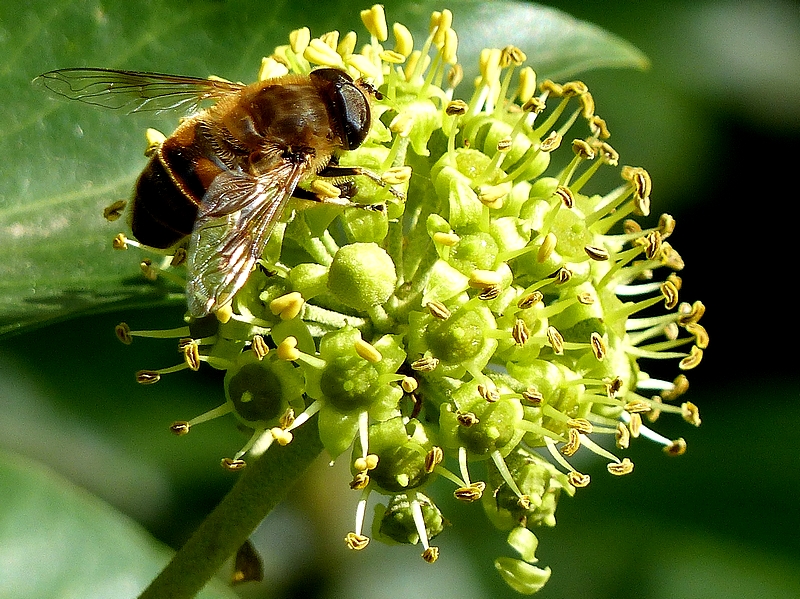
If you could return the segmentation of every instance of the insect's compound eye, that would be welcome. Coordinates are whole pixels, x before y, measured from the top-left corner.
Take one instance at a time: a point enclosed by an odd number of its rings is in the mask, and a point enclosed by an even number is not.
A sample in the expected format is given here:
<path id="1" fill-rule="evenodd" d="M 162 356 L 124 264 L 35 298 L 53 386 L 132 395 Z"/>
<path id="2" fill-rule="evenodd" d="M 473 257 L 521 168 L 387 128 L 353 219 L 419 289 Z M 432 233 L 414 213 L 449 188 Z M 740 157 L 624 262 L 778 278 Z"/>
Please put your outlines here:
<path id="1" fill-rule="evenodd" d="M 327 94 L 334 117 L 341 130 L 344 150 L 351 150 L 359 147 L 368 134 L 371 123 L 371 116 L 369 102 L 363 91 L 355 84 L 350 76 L 344 72 L 333 68 L 322 68 L 312 72 L 310 76 L 323 84 L 323 89 Z"/>

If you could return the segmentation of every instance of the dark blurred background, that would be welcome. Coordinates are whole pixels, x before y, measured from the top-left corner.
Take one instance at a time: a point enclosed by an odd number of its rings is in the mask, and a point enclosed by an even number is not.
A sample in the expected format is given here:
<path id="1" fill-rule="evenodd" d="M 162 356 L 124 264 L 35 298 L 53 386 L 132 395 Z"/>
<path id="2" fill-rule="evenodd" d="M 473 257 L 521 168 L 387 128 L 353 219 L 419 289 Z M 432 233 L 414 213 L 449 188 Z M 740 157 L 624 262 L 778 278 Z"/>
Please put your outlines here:
<path id="1" fill-rule="evenodd" d="M 800 143 L 800 5 L 782 0 L 663 2 L 621 0 L 611 3 L 564 1 L 549 4 L 629 40 L 651 58 L 650 70 L 600 70 L 582 74 L 612 132 L 611 141 L 625 164 L 643 165 L 653 177 L 653 216 L 669 211 L 678 222 L 671 241 L 684 257 L 682 300 L 702 299 L 708 310 L 703 322 L 712 339 L 701 366 L 689 373 L 691 401 L 700 406 L 704 424 L 697 430 L 679 419 L 662 418 L 657 429 L 669 438 L 685 437 L 690 450 L 680 458 L 669 458 L 643 438 L 631 446 L 634 474 L 623 478 L 605 477 L 602 463 L 590 468 L 593 484 L 559 505 L 557 528 L 540 532 L 539 558 L 555 572 L 540 597 L 635 598 L 781 598 L 800 595 L 800 457 L 795 445 L 800 427 L 800 381 L 796 369 L 798 323 L 789 312 L 795 293 L 798 194 L 791 179 Z M 167 544 L 178 546 L 232 484 L 233 476 L 216 467 L 220 456 L 230 455 L 245 440 L 228 418 L 209 423 L 178 440 L 166 431 L 172 420 L 189 418 L 223 401 L 220 378 L 214 371 L 167 376 L 154 388 L 135 385 L 133 371 L 170 365 L 178 361 L 172 343 L 139 339 L 128 348 L 115 341 L 112 327 L 123 319 L 136 328 L 169 328 L 180 322 L 181 308 L 97 315 L 71 320 L 0 341 L 0 446 L 34 457 L 131 516 Z M 340 539 L 351 528 L 356 500 L 346 490 L 347 467 L 320 463 L 254 537 L 266 560 L 269 584 L 241 587 L 243 597 L 458 597 L 513 597 L 492 570 L 492 557 L 511 552 L 474 506 L 457 506 L 442 493 L 441 506 L 454 525 L 438 540 L 443 555 L 434 567 L 420 562 L 417 549 L 371 546 L 361 554 L 348 553 Z M 314 35 L 332 27 L 361 29 L 354 12 L 366 5 L 331 2 L 331 12 L 309 15 L 327 6 L 295 1 L 276 8 L 276 23 L 258 15 L 258 2 L 174 2 L 175 11 L 220 11 L 220 26 L 252 37 L 252 57 L 268 53 L 295 27 L 318 20 Z M 203 73 L 203 69 L 233 78 L 249 75 L 225 70 L 227 54 L 197 56 L 165 32 L 130 54 L 128 63 L 108 66 Z M 206 51 L 219 41 L 213 32 L 193 32 L 188 41 Z M 45 64 L 35 56 L 17 62 L 31 69 L 28 80 L 45 69 L 74 65 Z M 389 23 L 395 6 L 408 9 L 408 3 L 385 2 Z M 460 35 L 458 6 L 454 4 L 454 26 Z M 101 10 L 100 4 L 85 2 L 85 10 Z M 257 66 L 240 59 L 233 68 Z M 166 56 L 167 65 L 148 64 Z"/>

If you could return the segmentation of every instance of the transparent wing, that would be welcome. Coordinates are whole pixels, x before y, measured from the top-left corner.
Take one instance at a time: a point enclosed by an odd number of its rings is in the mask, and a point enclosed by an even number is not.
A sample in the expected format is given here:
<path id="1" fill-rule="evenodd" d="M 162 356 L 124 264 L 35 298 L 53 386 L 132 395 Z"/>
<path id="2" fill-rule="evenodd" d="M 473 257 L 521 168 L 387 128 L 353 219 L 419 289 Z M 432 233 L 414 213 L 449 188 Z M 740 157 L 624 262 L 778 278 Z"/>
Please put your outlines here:
<path id="1" fill-rule="evenodd" d="M 305 171 L 305 165 L 283 161 L 263 176 L 255 177 L 240 172 L 226 171 L 215 178 L 203 199 L 189 244 L 188 253 L 189 279 L 187 285 L 187 302 L 192 316 L 200 317 L 225 304 L 245 283 L 264 249 L 270 232 Z"/>
<path id="2" fill-rule="evenodd" d="M 113 109 L 124 109 L 129 112 L 179 110 L 189 112 L 197 109 L 201 101 L 208 99 L 218 99 L 236 93 L 245 86 L 240 84 L 217 80 L 153 73 L 118 70 L 87 68 L 73 68 L 56 70 L 44 73 L 34 80 L 60 96 L 90 104 Z"/>

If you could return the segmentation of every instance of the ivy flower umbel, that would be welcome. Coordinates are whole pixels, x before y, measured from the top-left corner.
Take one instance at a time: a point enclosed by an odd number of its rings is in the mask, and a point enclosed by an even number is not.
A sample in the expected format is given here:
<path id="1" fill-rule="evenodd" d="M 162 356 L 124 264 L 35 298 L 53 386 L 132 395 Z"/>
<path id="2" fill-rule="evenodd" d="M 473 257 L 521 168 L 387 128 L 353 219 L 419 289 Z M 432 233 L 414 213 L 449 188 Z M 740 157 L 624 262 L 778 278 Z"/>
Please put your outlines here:
<path id="1" fill-rule="evenodd" d="M 668 241 L 676 223 L 665 213 L 654 226 L 641 226 L 634 218 L 650 216 L 651 180 L 644 168 L 622 166 L 585 83 L 540 81 L 521 49 L 485 49 L 479 57 L 480 75 L 468 100 L 455 98 L 462 75 L 450 11 L 433 13 L 429 32 L 420 45 L 401 23 L 388 27 L 381 6 L 360 13 L 369 37 L 359 50 L 357 33 L 330 32 L 314 39 L 307 28 L 297 30 L 261 65 L 260 78 L 307 72 L 322 64 L 368 80 L 381 92 L 373 104 L 373 126 L 361 148 L 341 154 L 339 164 L 364 166 L 381 175 L 382 182 L 354 176 L 354 203 L 385 205 L 385 211 L 320 204 L 291 207 L 275 228 L 258 267 L 228 307 L 173 331 L 133 331 L 121 324 L 116 331 L 125 343 L 135 336 L 179 337 L 182 362 L 174 367 L 138 372 L 138 381 L 151 384 L 172 370 L 198 370 L 202 361 L 225 372 L 225 404 L 171 429 L 181 435 L 204 420 L 232 412 L 252 433 L 246 444 L 221 463 L 236 470 L 274 444 L 291 444 L 294 431 L 316 415 L 322 443 L 333 459 L 349 450 L 357 517 L 345 541 L 354 550 L 368 546 L 366 504 L 372 492 L 387 498 L 373 520 L 370 535 L 392 542 L 422 544 L 424 560 L 434 563 L 440 550 L 430 542 L 444 528 L 444 517 L 426 490 L 438 478 L 464 503 L 478 502 L 522 558 L 499 557 L 495 563 L 502 577 L 519 592 L 534 593 L 548 580 L 550 569 L 536 567 L 534 525 L 554 526 L 557 499 L 589 484 L 590 475 L 574 468 L 573 455 L 589 451 L 605 461 L 610 475 L 629 474 L 634 465 L 624 454 L 632 438 L 646 436 L 672 456 L 684 453 L 686 442 L 663 437 L 649 426 L 663 413 L 679 414 L 691 424 L 700 425 L 697 407 L 681 399 L 689 384 L 683 373 L 671 381 L 650 378 L 641 367 L 650 360 L 675 360 L 681 372 L 698 366 L 709 339 L 700 322 L 704 304 L 680 302 L 682 258 Z M 620 185 L 603 193 L 592 190 L 599 169 L 619 171 Z M 148 273 L 172 269 L 180 260 L 177 254 L 157 268 L 148 262 Z M 311 182 L 314 193 L 325 196 L 327 182 Z"/>

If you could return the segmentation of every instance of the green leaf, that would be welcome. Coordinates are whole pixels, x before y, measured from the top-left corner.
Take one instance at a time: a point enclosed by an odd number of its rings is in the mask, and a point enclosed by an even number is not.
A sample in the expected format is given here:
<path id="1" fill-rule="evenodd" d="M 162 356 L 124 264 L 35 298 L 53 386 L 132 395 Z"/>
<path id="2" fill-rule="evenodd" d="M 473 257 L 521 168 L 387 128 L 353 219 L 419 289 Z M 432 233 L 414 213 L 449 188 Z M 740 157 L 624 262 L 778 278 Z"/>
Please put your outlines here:
<path id="1" fill-rule="evenodd" d="M 215 74 L 235 80 L 254 81 L 262 57 L 287 40 L 289 30 L 308 24 L 315 36 L 332 29 L 353 30 L 365 37 L 356 9 L 350 0 L 328 0 L 322 12 L 315 1 L 295 0 L 289 3 L 237 2 L 159 2 L 155 0 L 61 1 L 33 0 L 22 6 L 10 2 L 0 5 L 0 85 L 5 92 L 0 117 L 0 243 L 0 335 L 80 314 L 166 301 L 183 302 L 181 287 L 172 283 L 148 284 L 139 273 L 140 252 L 111 249 L 113 235 L 127 229 L 123 219 L 110 224 L 101 217 L 103 208 L 117 200 L 128 198 L 137 176 L 146 163 L 144 129 L 152 126 L 169 133 L 180 115 L 128 115 L 50 97 L 41 86 L 30 83 L 40 73 L 57 68 L 89 66 L 143 70 L 200 76 Z M 468 83 L 477 71 L 477 54 L 483 46 L 520 45 L 541 78 L 570 76 L 582 70 L 599 67 L 643 67 L 647 60 L 631 45 L 593 26 L 575 20 L 558 11 L 528 3 L 471 1 L 449 2 L 460 41 L 459 57 L 466 69 Z M 430 11 L 442 8 L 438 2 L 386 2 L 387 20 L 407 23 L 419 45 L 427 32 Z"/>
<path id="2" fill-rule="evenodd" d="M 0 452 L 0 596 L 18 599 L 52 597 L 80 597 L 84 599 L 115 597 L 134 597 L 152 580 L 169 559 L 170 551 L 147 534 L 142 528 L 104 503 L 39 465 L 14 454 Z M 237 595 L 220 583 L 215 581 L 199 595 L 208 599 L 233 599 Z"/>

